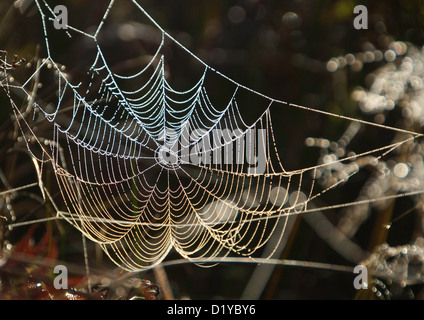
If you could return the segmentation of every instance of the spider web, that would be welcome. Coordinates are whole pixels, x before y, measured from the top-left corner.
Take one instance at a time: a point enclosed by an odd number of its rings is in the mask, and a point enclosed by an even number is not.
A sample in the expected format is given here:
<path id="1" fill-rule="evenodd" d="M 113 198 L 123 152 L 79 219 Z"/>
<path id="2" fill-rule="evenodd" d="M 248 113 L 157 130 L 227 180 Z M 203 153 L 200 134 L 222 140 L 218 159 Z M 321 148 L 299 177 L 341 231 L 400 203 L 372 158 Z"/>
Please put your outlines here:
<path id="1" fill-rule="evenodd" d="M 21 85 L 12 84 L 8 78 L 2 82 L 10 97 L 12 88 L 34 104 L 34 117 L 40 113 L 50 124 L 52 136 L 48 141 L 39 138 L 11 97 L 11 102 L 23 133 L 30 131 L 31 135 L 23 134 L 29 150 L 42 166 L 52 164 L 67 211 L 57 210 L 57 216 L 68 221 L 90 239 L 99 244 L 112 261 L 126 270 L 136 271 L 149 268 L 162 262 L 171 250 L 176 250 L 182 257 L 197 262 L 215 262 L 231 253 L 252 258 L 274 235 L 278 238 L 266 252 L 266 257 L 272 257 L 286 233 L 290 219 L 299 214 L 327 209 L 308 206 L 312 201 L 346 181 L 360 169 L 354 166 L 348 173 L 322 190 L 317 190 L 315 183 L 316 170 L 371 155 L 378 159 L 421 134 L 335 114 L 270 98 L 235 81 L 211 67 L 192 53 L 165 31 L 143 8 L 136 0 L 130 1 L 139 15 L 148 20 L 160 36 L 159 44 L 154 52 L 140 68 L 132 73 L 121 73 L 113 71 L 100 39 L 111 12 L 120 1 L 111 1 L 96 29 L 89 33 L 71 25 L 59 32 L 65 40 L 78 37 L 91 44 L 93 55 L 80 63 L 87 75 L 79 81 L 71 79 L 63 65 L 57 61 L 50 39 L 56 17 L 53 8 L 45 1 L 36 1 L 43 27 L 47 57 L 39 62 L 33 74 Z M 273 112 L 285 112 L 287 107 L 334 117 L 359 125 L 365 125 L 410 135 L 400 141 L 370 150 L 362 151 L 305 168 L 286 170 L 280 159 L 274 132 L 272 117 Z M 198 81 L 185 90 L 175 89 L 167 76 L 167 44 L 175 46 L 202 68 Z M 262 113 L 252 122 L 245 121 L 240 106 L 249 103 L 262 106 Z M 227 102 L 216 102 L 212 93 L 219 80 L 230 93 Z M 52 84 L 47 88 L 38 88 L 36 100 L 30 84 L 37 76 Z M 313 181 L 306 184 L 305 177 Z"/>

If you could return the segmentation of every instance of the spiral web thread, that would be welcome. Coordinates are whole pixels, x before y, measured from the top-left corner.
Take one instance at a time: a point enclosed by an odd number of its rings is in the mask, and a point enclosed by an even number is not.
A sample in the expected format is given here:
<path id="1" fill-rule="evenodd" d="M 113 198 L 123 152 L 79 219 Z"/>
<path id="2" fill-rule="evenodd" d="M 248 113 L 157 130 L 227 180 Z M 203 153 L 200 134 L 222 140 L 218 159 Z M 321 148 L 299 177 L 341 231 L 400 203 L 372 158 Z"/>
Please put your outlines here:
<path id="1" fill-rule="evenodd" d="M 98 243 L 113 262 L 127 270 L 135 271 L 149 268 L 162 262 L 173 248 L 183 257 L 196 262 L 216 261 L 230 254 L 252 257 L 275 233 L 283 237 L 290 217 L 317 209 L 308 209 L 308 203 L 329 190 L 346 181 L 359 170 L 354 170 L 341 180 L 324 190 L 316 191 L 314 183 L 308 185 L 306 192 L 303 183 L 306 173 L 310 178 L 320 166 L 330 165 L 334 162 L 292 171 L 285 170 L 278 156 L 271 118 L 271 109 L 290 107 L 340 118 L 351 122 L 409 134 L 406 139 L 383 147 L 335 160 L 341 162 L 372 154 L 379 158 L 420 135 L 416 133 L 334 114 L 273 99 L 240 84 L 204 63 L 159 26 L 135 0 L 131 2 L 139 13 L 147 18 L 161 34 L 161 43 L 148 63 L 134 74 L 124 75 L 113 72 L 97 40 L 112 8 L 120 1 L 110 1 L 102 20 L 92 35 L 69 25 L 65 37 L 81 36 L 95 45 L 95 58 L 88 71 L 89 81 L 73 84 L 61 65 L 51 55 L 48 29 L 55 19 L 54 11 L 46 2 L 35 0 L 41 16 L 48 57 L 41 61 L 32 75 L 22 86 L 2 80 L 2 85 L 10 95 L 10 89 L 21 91 L 29 102 L 33 99 L 30 84 L 36 76 L 53 75 L 52 82 L 56 84 L 57 99 L 55 103 L 44 104 L 34 99 L 34 107 L 52 126 L 52 139 L 43 141 L 32 129 L 11 97 L 11 103 L 23 132 L 31 132 L 31 136 L 24 135 L 29 151 L 34 143 L 41 147 L 41 156 L 33 153 L 39 163 L 53 166 L 67 212 L 57 210 L 57 217 L 68 221 L 90 239 Z M 182 91 L 175 90 L 166 79 L 164 45 L 169 40 L 205 68 L 203 74 L 191 89 Z M 207 82 L 210 75 L 221 78 L 234 88 L 231 99 L 222 107 L 216 106 L 208 93 Z M 264 101 L 266 108 L 260 117 L 251 125 L 243 120 L 239 107 L 241 94 L 248 94 Z M 280 243 L 273 241 L 274 250 L 266 250 L 271 258 Z M 8 66 L 4 63 L 3 70 L 8 73 Z M 74 101 L 70 107 L 63 101 Z"/>

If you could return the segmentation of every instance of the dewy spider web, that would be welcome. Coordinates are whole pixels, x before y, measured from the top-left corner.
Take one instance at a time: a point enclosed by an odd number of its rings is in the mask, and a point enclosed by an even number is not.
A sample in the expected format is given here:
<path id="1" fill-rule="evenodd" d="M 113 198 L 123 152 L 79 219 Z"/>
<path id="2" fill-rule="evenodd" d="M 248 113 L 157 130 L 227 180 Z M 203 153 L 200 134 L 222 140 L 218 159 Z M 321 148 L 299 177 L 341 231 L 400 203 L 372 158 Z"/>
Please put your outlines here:
<path id="1" fill-rule="evenodd" d="M 146 269 L 159 264 L 173 248 L 182 256 L 195 262 L 217 261 L 231 253 L 251 257 L 275 234 L 284 236 L 287 225 L 292 216 L 309 211 L 308 203 L 347 180 L 359 170 L 354 170 L 345 177 L 324 190 L 316 191 L 315 184 L 304 185 L 305 174 L 313 176 L 320 167 L 373 154 L 378 159 L 421 134 L 363 121 L 273 99 L 246 87 L 227 77 L 198 58 L 160 27 L 135 0 L 131 1 L 138 13 L 148 19 L 161 34 L 161 41 L 155 53 L 144 66 L 132 74 L 120 74 L 112 70 L 98 40 L 113 8 L 119 1 L 110 1 L 101 22 L 91 34 L 69 25 L 62 32 L 65 37 L 81 36 L 93 45 L 95 54 L 88 71 L 88 80 L 74 83 L 54 57 L 49 36 L 55 17 L 53 8 L 45 1 L 36 1 L 43 25 L 47 54 L 30 78 L 22 85 L 5 84 L 9 93 L 11 88 L 21 90 L 29 102 L 33 97 L 29 86 L 34 77 L 45 77 L 55 84 L 56 103 L 44 103 L 36 99 L 34 106 L 52 125 L 52 139 L 46 143 L 39 139 L 11 99 L 15 114 L 23 131 L 33 133 L 31 138 L 24 134 L 28 147 L 40 163 L 52 165 L 68 212 L 58 211 L 57 215 L 73 225 L 91 240 L 97 242 L 114 262 L 125 269 L 134 271 Z M 285 170 L 279 158 L 272 125 L 271 110 L 284 107 L 300 109 L 410 135 L 402 141 L 315 166 L 294 170 Z M 192 87 L 184 91 L 175 90 L 167 80 L 165 42 L 171 42 L 203 67 L 202 77 Z M 250 125 L 243 119 L 239 106 L 245 95 L 264 101 L 266 106 L 261 116 Z M 218 77 L 234 88 L 230 98 L 222 107 L 213 102 L 207 87 L 208 80 Z M 267 250 L 268 257 L 272 257 L 280 241 L 275 241 L 272 250 Z M 37 155 L 32 145 L 35 140 L 43 151 Z M 74 101 L 70 107 L 64 101 Z"/>

